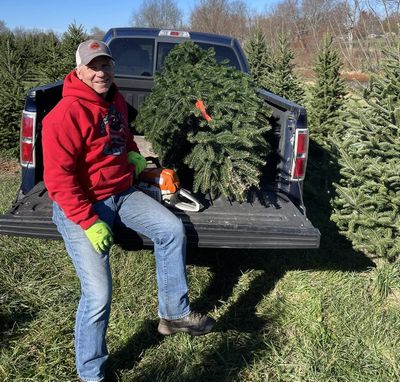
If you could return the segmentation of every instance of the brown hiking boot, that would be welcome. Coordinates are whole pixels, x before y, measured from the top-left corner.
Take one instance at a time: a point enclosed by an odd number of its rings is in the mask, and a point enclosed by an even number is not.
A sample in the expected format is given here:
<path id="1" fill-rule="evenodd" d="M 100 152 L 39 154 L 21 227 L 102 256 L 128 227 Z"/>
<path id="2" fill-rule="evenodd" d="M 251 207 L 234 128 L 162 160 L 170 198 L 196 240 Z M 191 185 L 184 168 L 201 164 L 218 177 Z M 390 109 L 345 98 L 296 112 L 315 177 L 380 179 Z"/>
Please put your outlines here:
<path id="1" fill-rule="evenodd" d="M 212 330 L 216 323 L 214 319 L 206 315 L 203 315 L 197 312 L 192 312 L 188 315 L 180 319 L 172 320 L 160 319 L 158 327 L 158 332 L 164 335 L 171 335 L 180 332 L 185 332 L 193 336 L 197 336 L 207 334 Z"/>

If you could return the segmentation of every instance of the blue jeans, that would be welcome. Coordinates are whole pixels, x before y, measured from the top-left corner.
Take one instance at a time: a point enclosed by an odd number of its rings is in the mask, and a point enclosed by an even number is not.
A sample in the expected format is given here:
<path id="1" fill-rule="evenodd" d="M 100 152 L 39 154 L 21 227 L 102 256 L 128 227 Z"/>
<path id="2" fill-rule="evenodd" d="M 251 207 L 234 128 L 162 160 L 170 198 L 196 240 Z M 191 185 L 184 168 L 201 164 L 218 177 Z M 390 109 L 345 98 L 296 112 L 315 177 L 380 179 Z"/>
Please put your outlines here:
<path id="1" fill-rule="evenodd" d="M 156 263 L 156 271 L 158 291 L 158 313 L 161 318 L 172 319 L 178 319 L 188 315 L 190 311 L 185 263 L 186 251 L 186 237 L 183 224 L 172 212 L 147 195 L 133 187 L 124 192 L 95 203 L 94 207 L 99 217 L 111 227 L 117 222 L 122 224 L 148 237 L 153 241 Z M 67 218 L 60 207 L 54 202 L 53 209 L 53 220 L 64 240 L 67 251 L 72 260 L 80 281 L 81 289 L 81 295 L 77 311 L 75 327 L 75 346 L 77 371 L 81 379 L 92 382 L 100 381 L 104 376 L 104 365 L 108 355 L 105 338 L 110 311 L 112 288 L 112 281 L 108 253 L 99 254 L 94 249 L 81 227 Z"/>

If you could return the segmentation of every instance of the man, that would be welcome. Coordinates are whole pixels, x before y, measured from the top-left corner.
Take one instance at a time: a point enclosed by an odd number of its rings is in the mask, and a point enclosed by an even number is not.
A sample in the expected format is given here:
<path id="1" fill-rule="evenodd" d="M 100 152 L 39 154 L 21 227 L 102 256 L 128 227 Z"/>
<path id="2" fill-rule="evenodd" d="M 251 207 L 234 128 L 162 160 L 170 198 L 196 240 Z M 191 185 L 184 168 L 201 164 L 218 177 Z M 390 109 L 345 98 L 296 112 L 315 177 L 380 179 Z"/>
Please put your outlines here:
<path id="1" fill-rule="evenodd" d="M 43 120 L 44 179 L 50 197 L 53 201 L 53 220 L 62 236 L 79 278 L 81 287 L 81 297 L 77 311 L 75 329 L 75 344 L 77 372 L 82 381 L 95 382 L 104 380 L 104 365 L 108 355 L 105 339 L 110 310 L 112 281 L 109 263 L 109 251 L 113 243 L 113 225 L 119 223 L 147 236 L 154 242 L 160 319 L 158 330 L 163 335 L 186 332 L 192 335 L 202 335 L 211 331 L 215 323 L 213 319 L 190 310 L 185 264 L 186 238 L 183 224 L 173 213 L 133 186 L 134 179 L 146 166 L 146 160 L 141 156 L 129 130 L 127 105 L 114 83 L 114 62 L 110 51 L 104 42 L 89 40 L 80 44 L 76 52 L 76 68 L 66 76 L 63 87 L 63 98 Z"/>

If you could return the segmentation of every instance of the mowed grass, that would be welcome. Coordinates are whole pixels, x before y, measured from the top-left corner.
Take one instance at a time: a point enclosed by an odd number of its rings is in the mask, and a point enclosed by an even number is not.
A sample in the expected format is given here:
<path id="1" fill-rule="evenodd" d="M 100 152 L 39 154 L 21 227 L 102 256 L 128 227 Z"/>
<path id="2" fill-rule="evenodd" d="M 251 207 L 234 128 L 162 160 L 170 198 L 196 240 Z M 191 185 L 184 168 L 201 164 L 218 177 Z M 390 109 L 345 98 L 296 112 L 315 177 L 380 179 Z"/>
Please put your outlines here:
<path id="1" fill-rule="evenodd" d="M 108 332 L 109 353 L 108 381 L 303 381 L 324 382 L 331 381 L 400 381 L 400 312 L 399 289 L 396 281 L 383 299 L 376 293 L 375 282 L 384 272 L 378 273 L 371 261 L 350 249 L 347 243 L 327 231 L 332 226 L 315 216 L 316 224 L 320 224 L 324 236 L 320 250 L 268 251 L 208 250 L 189 252 L 188 273 L 193 307 L 211 313 L 218 321 L 216 330 L 207 336 L 191 338 L 183 334 L 164 338 L 157 333 L 157 305 L 154 258 L 151 250 L 127 251 L 115 246 L 111 255 L 114 284 L 112 312 Z M 79 298 L 79 284 L 62 242 L 0 236 L 0 381 L 75 381 L 73 334 L 75 309 Z M 7 209 L 18 188 L 18 174 L 8 171 L 0 176 L 0 213 Z"/>

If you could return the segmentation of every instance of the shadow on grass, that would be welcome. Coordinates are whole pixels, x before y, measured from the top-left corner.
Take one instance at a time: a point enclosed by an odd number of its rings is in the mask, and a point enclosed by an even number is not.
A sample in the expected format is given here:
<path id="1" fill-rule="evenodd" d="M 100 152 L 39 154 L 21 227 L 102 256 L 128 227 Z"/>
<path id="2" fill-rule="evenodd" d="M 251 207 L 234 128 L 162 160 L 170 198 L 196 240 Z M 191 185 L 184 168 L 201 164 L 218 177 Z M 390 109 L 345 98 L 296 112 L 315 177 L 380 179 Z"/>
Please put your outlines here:
<path id="1" fill-rule="evenodd" d="M 24 327 L 35 318 L 36 313 L 30 311 L 28 312 L 19 311 L 15 312 L 5 313 L 0 313 L 0 348 L 5 349 L 9 345 L 10 341 L 15 341 L 18 337 L 22 335 L 22 331 L 17 331 L 16 328 Z"/>
<path id="2" fill-rule="evenodd" d="M 211 342 L 204 354 L 200 365 L 184 365 L 185 375 L 180 376 L 179 381 L 236 381 L 243 368 L 255 361 L 257 353 L 266 350 L 266 342 L 274 343 L 274 317 L 263 318 L 256 315 L 256 308 L 259 302 L 274 289 L 276 285 L 286 272 L 294 270 L 304 270 L 313 271 L 330 270 L 348 272 L 364 272 L 374 267 L 374 263 L 364 255 L 353 250 L 351 246 L 338 232 L 336 225 L 330 221 L 331 210 L 329 197 L 332 193 L 332 182 L 338 180 L 338 170 L 324 150 L 314 144 L 314 169 L 311 165 L 311 183 L 305 187 L 306 194 L 307 216 L 321 232 L 321 244 L 319 249 L 311 250 L 221 250 L 191 250 L 188 255 L 188 264 L 208 267 L 214 275 L 208 287 L 198 299 L 192 302 L 192 306 L 195 310 L 208 311 L 220 306 L 231 297 L 243 273 L 248 270 L 258 270 L 257 274 L 245 291 L 218 320 L 215 330 L 223 336 L 215 343 Z M 148 349 L 159 345 L 163 339 L 157 333 L 157 322 L 148 322 L 124 347 L 110 357 L 110 382 L 116 382 L 121 371 L 132 369 L 139 360 L 141 354 Z M 171 355 L 160 360 L 162 367 L 158 364 L 146 369 L 138 380 L 149 381 L 173 380 L 177 367 L 175 358 Z M 235 341 L 235 332 L 247 334 Z"/>
<path id="3" fill-rule="evenodd" d="M 246 293 L 241 296 L 218 321 L 214 331 L 224 333 L 232 331 L 244 332 L 249 333 L 245 341 L 238 344 L 223 340 L 209 346 L 201 367 L 191 371 L 187 377 L 181 375 L 179 380 L 197 381 L 228 380 L 224 374 L 240 368 L 248 358 L 251 352 L 262 346 L 262 329 L 271 324 L 271 321 L 267 321 L 256 316 L 256 306 L 259 301 L 274 288 L 276 282 L 282 277 L 282 273 L 273 273 L 265 271 L 253 279 Z M 250 265 L 235 254 L 236 261 L 230 260 L 228 265 L 221 256 L 228 255 L 200 251 L 194 255 L 203 261 L 207 258 L 207 266 L 211 266 L 213 274 L 212 281 L 202 295 L 191 304 L 194 310 L 207 311 L 219 305 L 230 297 L 242 274 L 243 264 Z M 156 347 L 163 341 L 163 337 L 157 333 L 157 322 L 147 321 L 137 333 L 130 339 L 126 345 L 117 352 L 111 355 L 108 364 L 108 372 L 107 381 L 117 382 L 124 370 L 132 369 L 139 362 L 141 354 L 148 349 Z M 141 375 L 138 380 L 150 381 L 173 380 L 168 377 L 168 373 L 176 373 L 176 360 L 171 352 L 171 357 L 165 357 L 161 360 L 162 366 L 158 363 L 146 368 L 145 375 Z M 221 356 L 224 362 L 224 367 L 214 365 L 217 359 L 221 366 Z M 253 261 L 257 262 L 255 257 Z"/>
<path id="4" fill-rule="evenodd" d="M 338 251 L 323 249 L 318 250 L 284 251 L 275 250 L 267 251 L 229 250 L 202 250 L 192 251 L 188 257 L 188 264 L 209 267 L 213 275 L 211 282 L 199 298 L 191 302 L 193 309 L 205 312 L 220 306 L 230 298 L 243 273 L 248 270 L 258 270 L 257 274 L 243 293 L 218 320 L 215 330 L 223 336 L 215 343 L 211 341 L 201 362 L 201 368 L 197 365 L 187 372 L 191 365 L 185 365 L 185 375 L 180 376 L 180 381 L 236 381 L 241 370 L 253 361 L 258 351 L 265 350 L 265 333 L 268 334 L 267 342 L 276 342 L 273 337 L 274 317 L 262 318 L 256 314 L 256 308 L 259 302 L 274 289 L 279 280 L 290 270 L 335 270 L 357 272 L 365 271 L 373 266 L 372 262 L 362 255 L 342 246 Z M 132 370 L 140 360 L 142 353 L 151 348 L 159 346 L 164 338 L 157 333 L 157 321 L 147 321 L 119 352 L 111 354 L 108 366 L 110 382 L 117 382 L 124 370 Z M 162 365 L 147 366 L 138 380 L 143 381 L 173 380 L 167 375 L 176 373 L 176 360 L 172 354 L 170 357 L 166 356 L 160 361 Z M 235 332 L 247 334 L 235 341 Z"/>
<path id="5" fill-rule="evenodd" d="M 163 338 L 163 336 L 158 333 L 157 329 L 158 321 L 148 320 L 143 322 L 140 328 L 136 334 L 130 338 L 128 342 L 120 349 L 116 352 L 111 354 L 108 360 L 107 367 L 107 382 L 115 382 L 119 381 L 119 376 L 122 370 L 128 370 L 133 368 L 140 358 L 141 354 L 146 350 L 156 346 L 160 344 Z"/>

